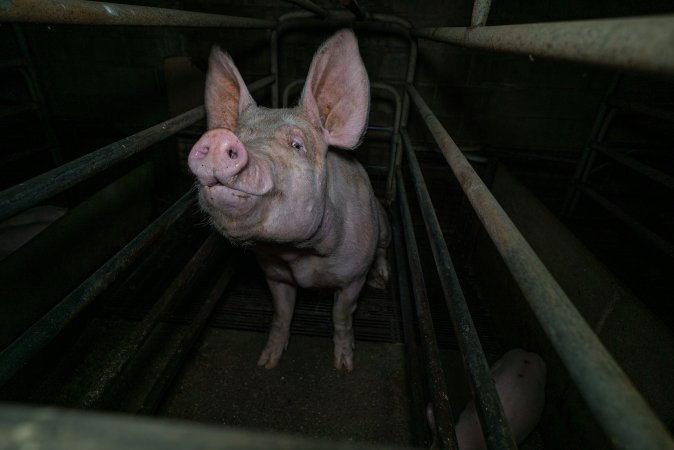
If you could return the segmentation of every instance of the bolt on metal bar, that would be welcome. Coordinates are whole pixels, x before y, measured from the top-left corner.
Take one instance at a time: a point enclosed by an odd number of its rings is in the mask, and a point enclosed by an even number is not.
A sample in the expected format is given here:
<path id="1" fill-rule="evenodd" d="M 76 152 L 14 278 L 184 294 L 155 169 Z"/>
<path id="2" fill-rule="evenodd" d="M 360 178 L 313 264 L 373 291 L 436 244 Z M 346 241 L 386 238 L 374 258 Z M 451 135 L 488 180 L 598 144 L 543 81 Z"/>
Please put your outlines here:
<path id="1" fill-rule="evenodd" d="M 474 170 L 450 136 L 413 86 L 407 86 L 410 95 L 480 220 L 520 288 L 542 327 L 561 358 L 580 392 L 610 440 L 620 448 L 671 448 L 674 444 L 667 430 L 648 406 L 643 398 L 594 333 Z"/>
<path id="2" fill-rule="evenodd" d="M 221 238 L 215 232 L 211 232 L 194 254 L 149 311 L 132 336 L 125 339 L 124 346 L 118 353 L 111 357 L 112 361 L 108 365 L 100 374 L 96 381 L 96 386 L 84 395 L 81 405 L 85 407 L 97 407 L 118 378 L 126 369 L 129 363 L 133 359 L 162 318 L 167 310 L 183 297 L 195 282 L 198 274 L 207 268 L 222 254 L 223 247 L 217 243 Z"/>
<path id="3" fill-rule="evenodd" d="M 593 144 L 592 147 L 600 153 L 612 159 L 622 165 L 626 166 L 669 189 L 674 190 L 674 178 L 665 173 L 639 161 L 627 155 L 620 153 L 615 150 L 600 144 Z"/>
<path id="4" fill-rule="evenodd" d="M 454 331 L 464 363 L 464 367 L 466 371 L 485 439 L 490 449 L 517 449 L 516 444 L 510 429 L 483 350 L 448 249 L 418 162 L 413 150 L 408 134 L 403 130 L 402 134 L 403 148 L 407 159 L 409 171 L 428 236 L 445 299 L 452 321 Z"/>
<path id="5" fill-rule="evenodd" d="M 471 26 L 474 27 L 485 26 L 490 10 L 491 4 L 491 0 L 475 0 L 474 2 L 471 21 Z"/>
<path id="6" fill-rule="evenodd" d="M 108 25 L 176 26 L 203 27 L 253 28 L 273 28 L 277 25 L 276 21 L 242 17 L 238 17 L 205 13 L 134 5 L 81 0 L 1 0 L 0 5 L 0 22 L 58 23 L 63 24 Z"/>
<path id="7" fill-rule="evenodd" d="M 38 176 L 0 192 L 0 221 L 5 219 L 48 198 L 60 193 L 77 184 L 166 138 L 204 118 L 205 111 L 203 106 L 199 106 L 182 114 L 99 149 Z M 270 75 L 249 85 L 249 90 L 253 92 L 270 84 L 274 81 L 274 77 Z"/>
<path id="8" fill-rule="evenodd" d="M 146 396 L 137 412 L 142 413 L 154 413 L 160 404 L 164 394 L 187 359 L 190 350 L 195 344 L 223 293 L 227 287 L 236 269 L 237 255 L 232 252 L 227 259 L 224 269 L 209 292 L 201 308 L 180 340 L 173 349 L 174 356 L 168 360 Z"/>
<path id="9" fill-rule="evenodd" d="M 630 228 L 637 234 L 654 246 L 658 248 L 669 256 L 674 258 L 674 245 L 651 230 L 615 204 L 594 190 L 586 186 L 579 185 L 578 189 L 603 208 Z"/>
<path id="10" fill-rule="evenodd" d="M 566 60 L 620 69 L 641 71 L 661 75 L 674 75 L 674 15 L 644 17 L 509 25 L 468 28 L 464 27 L 444 27 L 412 29 L 411 33 L 418 37 L 485 50 L 507 52 Z"/>
<path id="11" fill-rule="evenodd" d="M 458 449 L 453 423 L 453 418 L 447 390 L 445 373 L 441 365 L 437 343 L 419 254 L 406 192 L 401 171 L 397 168 L 397 191 L 403 231 L 411 278 L 421 344 L 424 351 L 430 396 L 433 407 L 432 412 L 439 442 L 441 449 Z"/>
<path id="12" fill-rule="evenodd" d="M 0 353 L 0 385 L 4 384 L 20 369 L 28 362 L 33 355 L 43 348 L 80 313 L 127 268 L 173 223 L 187 211 L 196 202 L 195 189 L 193 188 L 184 195 L 86 280 L 30 327 L 10 345 Z"/>

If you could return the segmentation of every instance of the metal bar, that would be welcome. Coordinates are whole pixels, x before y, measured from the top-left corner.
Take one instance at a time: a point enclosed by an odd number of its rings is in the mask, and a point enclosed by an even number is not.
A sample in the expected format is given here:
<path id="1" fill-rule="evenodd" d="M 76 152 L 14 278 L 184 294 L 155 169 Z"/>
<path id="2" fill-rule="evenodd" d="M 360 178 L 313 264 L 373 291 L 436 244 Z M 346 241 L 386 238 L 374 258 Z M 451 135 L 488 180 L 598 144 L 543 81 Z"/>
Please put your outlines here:
<path id="1" fill-rule="evenodd" d="M 674 15 L 663 15 L 646 17 L 508 25 L 469 28 L 461 27 L 444 27 L 413 29 L 410 33 L 419 37 L 483 50 L 507 52 L 566 60 L 621 69 L 642 71 L 655 74 L 674 75 L 674 46 L 672 42 L 674 34 Z"/>
<path id="2" fill-rule="evenodd" d="M 176 26 L 203 27 L 253 28 L 273 28 L 277 25 L 276 21 L 170 9 L 123 4 L 81 0 L 0 0 L 0 22 L 58 23 L 65 24 L 108 25 Z"/>
<path id="3" fill-rule="evenodd" d="M 364 20 L 367 18 L 367 14 L 365 12 L 358 3 L 358 0 L 340 0 L 340 4 L 350 11 L 356 16 L 357 20 Z"/>
<path id="4" fill-rule="evenodd" d="M 658 248 L 669 256 L 674 258 L 674 245 L 649 229 L 640 222 L 632 217 L 627 213 L 616 205 L 594 190 L 586 186 L 580 185 L 578 189 L 606 210 L 635 231 L 640 236 Z"/>
<path id="5" fill-rule="evenodd" d="M 61 192 L 154 144 L 199 120 L 204 117 L 204 108 L 201 106 L 102 148 L 8 189 L 0 193 L 0 220 L 7 218 L 18 212 L 34 205 Z"/>
<path id="6" fill-rule="evenodd" d="M 610 97 L 617 88 L 620 82 L 621 77 L 621 73 L 616 73 L 612 78 L 608 88 L 604 94 L 603 99 L 592 128 L 589 137 L 586 142 L 571 180 L 563 206 L 563 213 L 566 217 L 570 217 L 575 209 L 578 201 L 578 192 L 576 188 L 578 181 L 587 177 L 591 169 L 595 154 L 590 145 L 594 142 L 601 142 L 610 127 L 613 118 L 615 114 L 615 109 L 609 106 L 607 102 Z"/>
<path id="7" fill-rule="evenodd" d="M 185 194 L 175 203 L 87 279 L 0 353 L 0 386 L 6 382 L 29 361 L 31 357 L 45 346 L 74 318 L 81 312 L 128 267 L 174 222 L 192 206 L 196 200 L 194 187 Z"/>
<path id="8" fill-rule="evenodd" d="M 485 26 L 490 10 L 491 4 L 491 0 L 474 0 L 471 22 L 471 26 L 474 27 Z"/>
<path id="9" fill-rule="evenodd" d="M 0 192 L 0 221 L 59 193 L 79 183 L 164 139 L 202 119 L 205 115 L 204 106 L 199 106 L 182 114 L 140 132 L 97 150 L 22 183 Z M 249 85 L 249 90 L 253 92 L 270 84 L 274 81 L 274 77 L 270 75 Z"/>
<path id="10" fill-rule="evenodd" d="M 321 17 L 328 17 L 328 11 L 321 7 L 317 5 L 311 0 L 285 0 L 290 2 L 317 15 Z"/>
<path id="11" fill-rule="evenodd" d="M 485 439 L 490 449 L 516 449 L 517 447 L 503 410 L 488 363 L 485 356 L 450 255 L 417 159 L 413 151 L 408 134 L 403 131 L 402 138 L 409 169 L 433 254 L 442 288 L 466 371 Z"/>
<path id="12" fill-rule="evenodd" d="M 100 450 L 173 450 L 196 449 L 206 450 L 223 449 L 253 450 L 395 450 L 401 447 L 345 441 L 311 439 L 282 433 L 268 433 L 257 430 L 246 430 L 241 427 L 201 424 L 172 420 L 116 414 L 105 414 L 93 411 L 79 411 L 56 408 L 32 407 L 21 405 L 2 405 L 0 409 L 0 434 L 3 448 L 21 449 L 88 450 L 93 448 Z"/>
<path id="13" fill-rule="evenodd" d="M 189 355 L 189 351 L 195 344 L 218 302 L 229 283 L 236 269 L 237 255 L 230 253 L 224 269 L 208 294 L 199 312 L 183 335 L 180 341 L 173 349 L 174 356 L 170 358 L 159 374 L 150 391 L 146 396 L 137 412 L 144 413 L 152 413 L 156 411 L 165 393 Z"/>
<path id="14" fill-rule="evenodd" d="M 453 424 L 453 417 L 449 403 L 445 375 L 441 365 L 425 284 L 421 263 L 415 236 L 404 183 L 400 169 L 396 173 L 398 187 L 397 191 L 408 260 L 408 264 L 410 271 L 421 344 L 424 351 L 430 396 L 433 408 L 432 413 L 437 432 L 440 448 L 457 450 L 458 446 Z"/>
<path id="15" fill-rule="evenodd" d="M 401 230 L 401 222 L 400 213 L 397 207 L 390 208 L 391 216 L 391 229 L 393 238 L 395 271 L 397 283 L 391 283 L 399 300 L 403 329 L 404 343 L 406 354 L 405 360 L 409 379 L 408 386 L 410 393 L 411 405 L 413 413 L 412 418 L 418 418 L 412 421 L 413 430 L 416 438 L 415 445 L 423 445 L 428 448 L 429 441 L 428 436 L 428 429 L 431 425 L 425 419 L 421 424 L 419 418 L 427 418 L 426 406 L 428 402 L 420 370 L 422 366 L 420 361 L 416 335 L 413 322 L 414 311 L 410 295 L 410 287 L 406 259 L 405 246 Z M 433 430 L 434 435 L 437 430 Z"/>
<path id="16" fill-rule="evenodd" d="M 613 96 L 608 99 L 608 103 L 613 106 L 625 111 L 646 115 L 655 118 L 665 120 L 670 122 L 674 122 L 674 111 L 640 103 L 633 101 L 626 100 Z"/>
<path id="17" fill-rule="evenodd" d="M 595 150 L 604 155 L 625 166 L 630 168 L 667 188 L 674 190 L 674 178 L 661 171 L 658 170 L 631 157 L 620 153 L 612 149 L 599 144 L 593 144 L 592 146 Z"/>
<path id="18" fill-rule="evenodd" d="M 621 448 L 671 448 L 674 444 L 668 432 L 574 306 L 462 154 L 460 150 L 413 86 L 408 86 L 409 93 L 483 225 L 515 279 L 545 332 L 561 358 L 580 392 L 611 441 Z"/>
<path id="19" fill-rule="evenodd" d="M 100 406 L 102 400 L 119 377 L 124 371 L 155 328 L 168 309 L 184 296 L 197 279 L 197 275 L 210 266 L 222 253 L 223 246 L 217 244 L 220 238 L 214 231 L 210 234 L 150 310 L 132 335 L 125 340 L 123 348 L 114 356 L 104 371 L 102 371 L 96 381 L 95 385 L 83 398 L 81 405 L 88 408 Z"/>

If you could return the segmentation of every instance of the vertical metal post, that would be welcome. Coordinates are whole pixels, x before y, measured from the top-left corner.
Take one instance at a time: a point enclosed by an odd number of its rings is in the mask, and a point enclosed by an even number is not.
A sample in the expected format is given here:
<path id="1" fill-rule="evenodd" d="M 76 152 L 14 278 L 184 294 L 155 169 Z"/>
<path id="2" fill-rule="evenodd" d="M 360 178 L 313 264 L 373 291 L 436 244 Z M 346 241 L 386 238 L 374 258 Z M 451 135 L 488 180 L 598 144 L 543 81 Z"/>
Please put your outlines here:
<path id="1" fill-rule="evenodd" d="M 471 25 L 472 27 L 485 26 L 490 10 L 491 0 L 475 0 L 472 13 Z"/>

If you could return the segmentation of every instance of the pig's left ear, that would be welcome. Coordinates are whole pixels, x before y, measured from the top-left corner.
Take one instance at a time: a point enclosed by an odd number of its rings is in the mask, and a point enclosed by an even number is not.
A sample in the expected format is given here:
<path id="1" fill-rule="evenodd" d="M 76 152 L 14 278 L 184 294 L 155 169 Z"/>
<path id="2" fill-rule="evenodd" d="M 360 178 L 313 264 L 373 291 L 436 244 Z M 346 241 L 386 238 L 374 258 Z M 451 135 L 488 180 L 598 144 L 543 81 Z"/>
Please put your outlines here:
<path id="1" fill-rule="evenodd" d="M 357 147 L 366 128 L 369 110 L 369 83 L 367 73 L 359 53 L 357 41 L 352 31 L 343 29 L 331 37 L 319 49 L 313 59 L 301 98 L 301 104 L 304 111 L 314 123 L 322 128 L 325 140 L 329 145 L 349 149 Z"/>
<path id="2" fill-rule="evenodd" d="M 209 59 L 209 67 L 206 80 L 205 99 L 205 105 L 207 116 L 208 129 L 219 128 L 225 128 L 235 132 L 240 113 L 248 107 L 255 103 L 231 57 L 217 46 L 212 47 Z"/>

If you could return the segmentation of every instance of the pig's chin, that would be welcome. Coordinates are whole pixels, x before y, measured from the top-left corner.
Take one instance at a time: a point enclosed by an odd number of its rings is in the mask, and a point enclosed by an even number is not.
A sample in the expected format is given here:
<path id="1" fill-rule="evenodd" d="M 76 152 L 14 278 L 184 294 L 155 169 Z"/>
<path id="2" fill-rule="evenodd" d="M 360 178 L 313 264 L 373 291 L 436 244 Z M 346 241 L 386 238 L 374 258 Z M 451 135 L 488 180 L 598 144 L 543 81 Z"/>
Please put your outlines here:
<path id="1" fill-rule="evenodd" d="M 212 214 L 221 213 L 228 216 L 237 216 L 244 215 L 250 212 L 256 204 L 262 195 L 248 192 L 230 187 L 220 184 L 216 184 L 211 186 L 201 186 L 200 193 L 202 206 Z"/>

